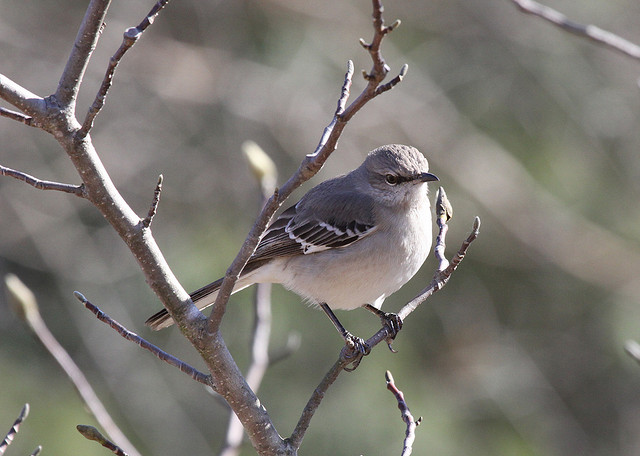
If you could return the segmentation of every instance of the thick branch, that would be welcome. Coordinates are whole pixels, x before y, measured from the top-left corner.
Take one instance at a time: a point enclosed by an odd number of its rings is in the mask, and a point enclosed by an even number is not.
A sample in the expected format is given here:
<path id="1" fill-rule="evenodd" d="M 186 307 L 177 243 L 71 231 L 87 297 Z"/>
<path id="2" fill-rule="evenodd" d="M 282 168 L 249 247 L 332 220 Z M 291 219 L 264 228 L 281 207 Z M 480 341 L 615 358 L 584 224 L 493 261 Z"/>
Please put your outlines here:
<path id="1" fill-rule="evenodd" d="M 82 79 L 91 56 L 96 46 L 108 7 L 109 7 L 111 0 L 91 0 L 79 29 L 69 57 L 59 82 L 55 97 L 62 108 L 70 107 L 73 110 Z"/>
<path id="2" fill-rule="evenodd" d="M 512 0 L 515 5 L 523 12 L 537 16 L 573 34 L 584 37 L 596 42 L 635 59 L 640 60 L 640 46 L 637 45 L 619 36 L 593 25 L 586 25 L 580 24 L 569 19 L 563 14 L 556 10 L 531 0 Z"/>
<path id="3" fill-rule="evenodd" d="M 12 105 L 16 107 L 25 113 L 30 116 L 35 116 L 43 114 L 46 110 L 46 104 L 43 98 L 29 91 L 2 74 L 0 74 L 0 97 Z"/>

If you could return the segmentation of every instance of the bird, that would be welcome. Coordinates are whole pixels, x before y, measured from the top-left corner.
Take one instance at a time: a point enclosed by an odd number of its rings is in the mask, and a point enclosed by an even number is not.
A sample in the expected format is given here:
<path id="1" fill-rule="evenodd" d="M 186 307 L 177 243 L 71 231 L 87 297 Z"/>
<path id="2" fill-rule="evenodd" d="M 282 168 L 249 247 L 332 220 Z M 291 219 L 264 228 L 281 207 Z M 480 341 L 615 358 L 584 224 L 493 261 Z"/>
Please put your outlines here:
<path id="1" fill-rule="evenodd" d="M 256 283 L 278 283 L 324 311 L 347 344 L 365 354 L 368 350 L 365 342 L 345 329 L 334 313 L 334 309 L 349 310 L 363 307 L 380 317 L 393 338 L 402 325 L 401 319 L 395 314 L 383 312 L 381 308 L 383 301 L 412 278 L 426 260 L 432 245 L 432 219 L 427 183 L 440 180 L 429 171 L 429 164 L 424 155 L 414 147 L 398 144 L 390 144 L 371 150 L 359 167 L 348 173 L 325 181 L 312 188 L 294 205 L 288 208 L 269 225 L 241 273 L 233 289 L 234 293 Z M 215 303 L 222 279 L 218 279 L 190 294 L 192 301 L 201 310 Z M 156 331 L 174 324 L 167 310 L 163 308 L 144 323 Z"/>

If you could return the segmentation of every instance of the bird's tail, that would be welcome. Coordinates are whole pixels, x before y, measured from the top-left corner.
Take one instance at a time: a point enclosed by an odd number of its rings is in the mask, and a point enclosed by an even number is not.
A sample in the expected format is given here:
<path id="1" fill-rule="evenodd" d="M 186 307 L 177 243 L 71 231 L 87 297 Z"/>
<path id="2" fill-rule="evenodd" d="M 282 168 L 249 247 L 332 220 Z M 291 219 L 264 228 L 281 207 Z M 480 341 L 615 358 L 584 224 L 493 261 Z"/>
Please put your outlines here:
<path id="1" fill-rule="evenodd" d="M 212 305 L 215 301 L 222 283 L 223 279 L 221 278 L 193 292 L 190 296 L 195 305 L 201 310 Z M 173 320 L 166 309 L 163 309 L 145 320 L 145 325 L 156 331 L 166 328 L 174 324 Z M 254 282 L 247 281 L 245 277 L 241 277 L 236 283 L 233 292 L 234 293 L 249 286 Z"/>

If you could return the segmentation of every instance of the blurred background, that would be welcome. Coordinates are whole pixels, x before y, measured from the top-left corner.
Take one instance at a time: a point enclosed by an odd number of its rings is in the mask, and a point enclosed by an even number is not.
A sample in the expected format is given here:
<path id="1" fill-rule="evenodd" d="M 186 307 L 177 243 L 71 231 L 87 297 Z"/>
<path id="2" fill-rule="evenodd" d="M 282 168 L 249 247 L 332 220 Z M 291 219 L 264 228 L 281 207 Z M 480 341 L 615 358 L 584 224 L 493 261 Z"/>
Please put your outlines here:
<path id="1" fill-rule="evenodd" d="M 394 75 L 407 62 L 410 70 L 403 84 L 366 106 L 348 125 L 336 151 L 316 178 L 294 195 L 294 199 L 317 182 L 355 168 L 369 150 L 386 143 L 410 143 L 425 153 L 455 208 L 448 236 L 448 254 L 455 252 L 478 214 L 482 220 L 481 234 L 448 286 L 412 314 L 394 345 L 397 355 L 380 346 L 354 373 L 342 375 L 323 402 L 304 441 L 300 454 L 400 454 L 404 432 L 394 398 L 385 388 L 384 371 L 390 369 L 416 417 L 423 416 L 414 447 L 415 455 L 603 455 L 640 453 L 640 367 L 622 350 L 626 340 L 640 338 L 640 94 L 637 62 L 521 13 L 508 0 L 386 1 L 386 22 L 402 19 L 402 25 L 385 40 L 382 52 Z M 158 174 L 164 174 L 164 192 L 152 230 L 171 267 L 189 292 L 222 275 L 248 232 L 260 205 L 259 189 L 241 154 L 241 143 L 253 139 L 276 161 L 281 184 L 315 146 L 334 112 L 348 58 L 355 63 L 353 97 L 365 86 L 359 69 L 370 70 L 370 60 L 356 40 L 372 38 L 370 2 L 364 0 L 286 1 L 183 1 L 171 3 L 121 63 L 105 107 L 92 133 L 93 141 L 120 192 L 140 215 L 146 215 Z M 71 294 L 76 289 L 130 329 L 201 369 L 203 364 L 175 328 L 153 334 L 142 322 L 161 307 L 124 244 L 88 202 L 67 194 L 40 191 L 7 177 L 0 179 L 0 276 L 15 273 L 36 293 L 45 322 L 88 377 L 116 421 L 144 454 L 216 454 L 223 439 L 229 411 L 198 384 L 120 337 L 83 308 Z M 8 306 L 4 293 L 0 293 L 0 434 L 8 430 L 25 401 L 31 403 L 31 414 L 7 454 L 29 454 L 40 443 L 47 454 L 106 454 L 75 431 L 76 423 L 94 424 L 65 375 Z M 299 351 L 270 368 L 259 394 L 281 435 L 289 435 L 311 393 L 343 346 L 327 318 L 278 286 L 274 287 L 272 351 L 280 351 L 291 335 L 300 335 Z M 88 2 L 76 0 L 5 0 L 0 3 L 0 57 L 2 73 L 43 97 L 54 91 Z M 46 179 L 79 184 L 80 180 L 67 157 L 50 135 L 4 118 L 0 120 L 0 164 Z M 79 118 L 83 118 L 125 29 L 140 22 L 154 2 L 138 0 L 114 3 L 83 83 L 78 105 Z M 640 44 L 640 4 L 632 0 L 548 1 L 577 22 L 592 23 Z M 241 368 L 247 366 L 253 295 L 250 289 L 234 296 L 223 326 L 226 339 Z M 431 257 L 416 277 L 385 303 L 385 310 L 396 311 L 429 282 L 436 264 Z M 337 315 L 352 332 L 367 337 L 379 328 L 378 320 L 362 310 Z"/>

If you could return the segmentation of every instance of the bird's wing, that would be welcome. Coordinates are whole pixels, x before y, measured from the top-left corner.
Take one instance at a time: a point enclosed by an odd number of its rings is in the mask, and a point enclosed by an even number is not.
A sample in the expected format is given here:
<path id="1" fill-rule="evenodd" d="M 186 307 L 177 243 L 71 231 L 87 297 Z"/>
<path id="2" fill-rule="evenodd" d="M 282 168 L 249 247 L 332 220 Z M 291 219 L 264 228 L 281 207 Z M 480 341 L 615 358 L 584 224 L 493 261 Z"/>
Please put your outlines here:
<path id="1" fill-rule="evenodd" d="M 360 214 L 362 205 L 356 203 L 356 210 L 352 211 L 348 208 L 340 207 L 334 214 L 320 213 L 309 213 L 308 206 L 302 199 L 298 204 L 288 209 L 268 228 L 249 263 L 259 262 L 268 258 L 314 253 L 329 249 L 345 247 L 359 240 L 375 231 L 376 226 L 368 212 L 365 217 Z M 339 204 L 344 204 L 349 198 L 340 199 L 340 195 L 336 195 Z M 328 207 L 338 207 L 333 204 Z"/>

